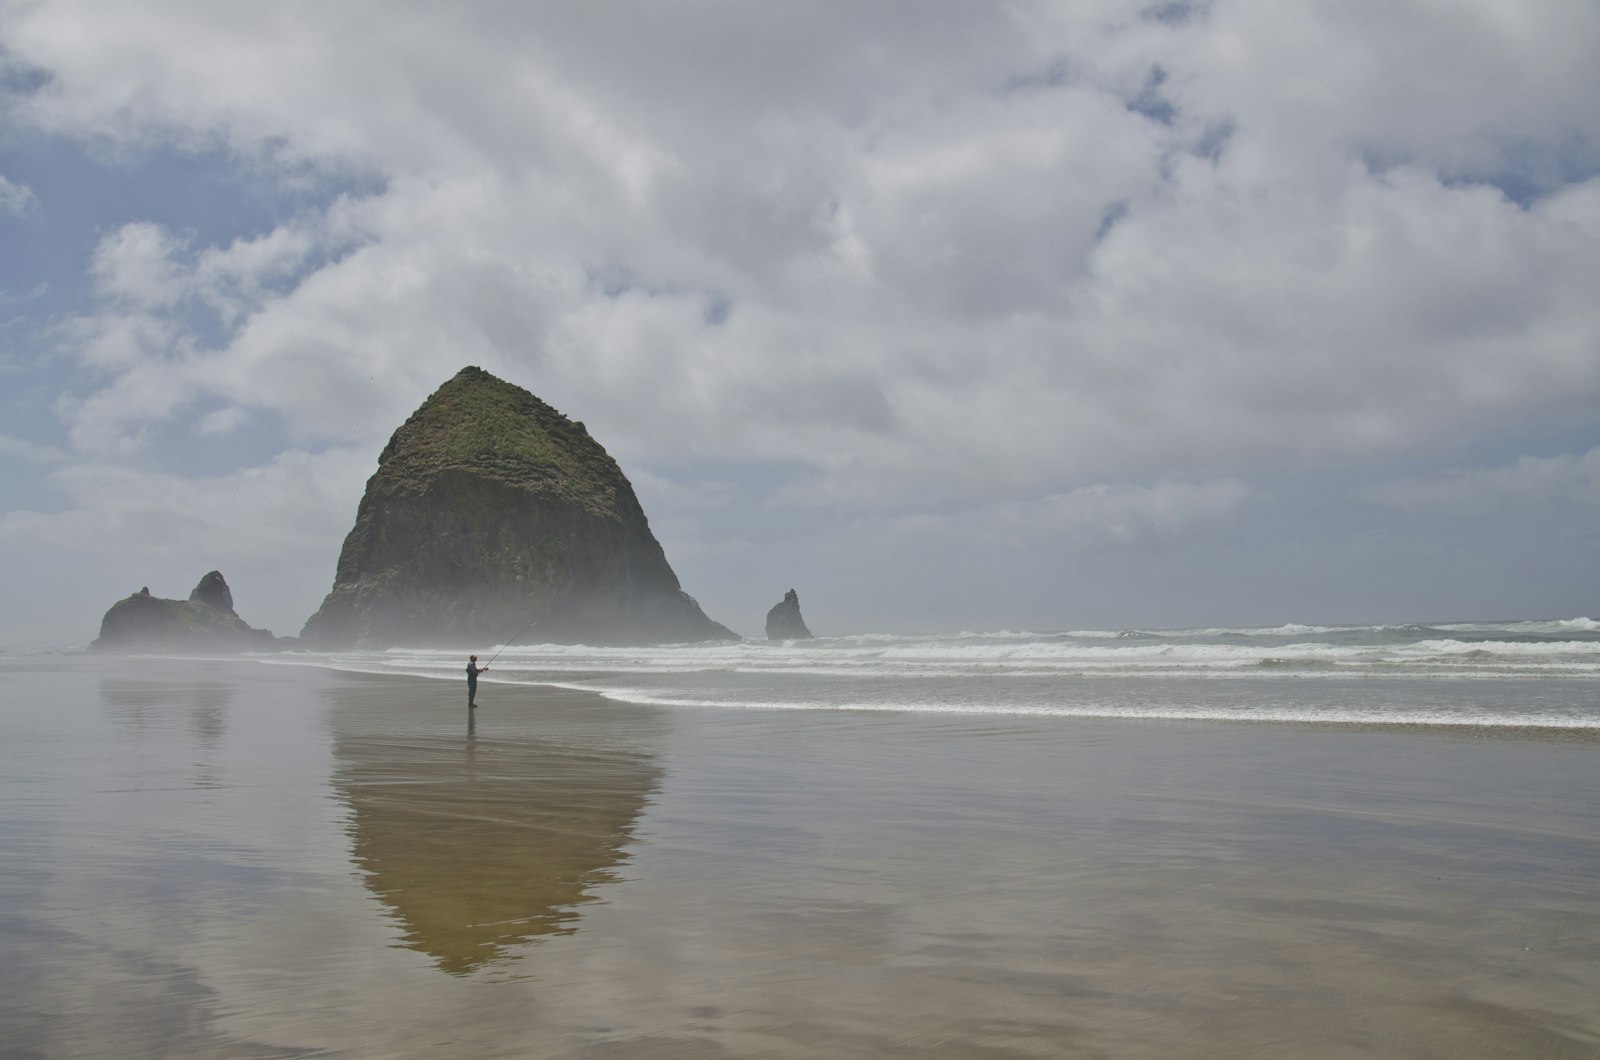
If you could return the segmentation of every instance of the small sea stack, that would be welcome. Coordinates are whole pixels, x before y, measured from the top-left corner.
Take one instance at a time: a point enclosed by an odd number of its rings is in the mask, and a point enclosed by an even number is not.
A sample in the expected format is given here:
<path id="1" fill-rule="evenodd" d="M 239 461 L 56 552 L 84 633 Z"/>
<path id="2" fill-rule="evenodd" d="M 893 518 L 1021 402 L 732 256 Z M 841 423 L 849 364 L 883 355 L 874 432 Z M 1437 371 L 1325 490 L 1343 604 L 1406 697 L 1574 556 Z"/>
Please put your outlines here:
<path id="1" fill-rule="evenodd" d="M 783 640 L 808 639 L 814 637 L 803 620 L 796 591 L 791 587 L 780 602 L 770 609 L 766 618 L 766 633 L 769 640 Z"/>
<path id="2" fill-rule="evenodd" d="M 220 571 L 211 571 L 202 578 L 186 601 L 152 596 L 147 586 L 112 605 L 103 617 L 98 638 L 90 646 L 97 651 L 160 652 L 185 651 L 208 653 L 271 650 L 278 642 L 269 630 L 253 628 L 235 613 L 231 591 Z"/>

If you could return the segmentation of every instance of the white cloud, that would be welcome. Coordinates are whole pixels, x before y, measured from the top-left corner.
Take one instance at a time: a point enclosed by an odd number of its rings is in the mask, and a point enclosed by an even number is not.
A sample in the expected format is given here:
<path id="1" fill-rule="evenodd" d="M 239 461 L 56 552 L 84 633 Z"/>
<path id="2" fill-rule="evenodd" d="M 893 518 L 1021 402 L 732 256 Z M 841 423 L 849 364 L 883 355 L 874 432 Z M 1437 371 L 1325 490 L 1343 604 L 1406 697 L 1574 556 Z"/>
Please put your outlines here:
<path id="1" fill-rule="evenodd" d="M 22 304 L 33 301 L 43 297 L 50 292 L 50 284 L 42 281 L 35 284 L 24 293 L 18 294 L 8 290 L 0 289 L 0 305 Z"/>
<path id="2" fill-rule="evenodd" d="M 16 458 L 34 463 L 45 464 L 58 462 L 65 459 L 66 454 L 58 448 L 0 434 L 0 458 Z"/>
<path id="3" fill-rule="evenodd" d="M 185 246 L 185 242 L 158 225 L 147 222 L 133 222 L 101 238 L 91 261 L 90 272 L 97 293 L 108 300 L 150 309 L 166 308 L 184 296 L 187 285 L 181 276 L 179 263 L 175 260 Z"/>
<path id="4" fill-rule="evenodd" d="M 897 531 L 914 535 L 967 536 L 984 539 L 986 544 L 1033 548 L 1043 543 L 1062 550 L 1166 544 L 1189 535 L 1210 533 L 1209 527 L 1232 518 L 1250 496 L 1250 487 L 1236 480 L 1222 479 L 1198 482 L 1161 481 L 1148 486 L 1125 483 L 1101 483 L 1035 499 L 1008 501 L 954 514 L 922 514 L 898 520 Z"/>
<path id="5" fill-rule="evenodd" d="M 139 449 L 146 427 L 169 419 L 203 396 L 230 397 L 251 388 L 230 385 L 235 379 L 226 355 L 206 345 L 203 336 L 215 330 L 231 337 L 267 304 L 279 298 L 278 284 L 290 286 L 314 255 L 345 247 L 345 237 L 334 232 L 334 223 L 305 225 L 296 220 L 259 237 L 237 239 L 224 246 L 193 248 L 192 239 L 150 222 L 131 222 L 101 237 L 89 265 L 96 310 L 67 320 L 55 330 L 60 339 L 81 360 L 111 377 L 111 382 L 82 399 L 68 398 L 59 404 L 75 446 L 87 453 L 126 453 Z M 201 433 L 215 433 L 221 421 L 212 415 L 198 426 Z"/>
<path id="6" fill-rule="evenodd" d="M 197 432 L 203 436 L 219 436 L 229 434 L 249 421 L 249 412 L 236 406 L 229 406 L 208 413 L 202 417 L 196 426 Z"/>
<path id="7" fill-rule="evenodd" d="M 1240 481 L 1225 479 L 1202 482 L 1159 482 L 1147 487 L 1124 484 L 1099 484 L 1048 497 L 1037 503 L 1002 507 L 1001 516 L 1018 534 L 1030 531 L 1063 535 L 1075 541 L 1103 539 L 1118 543 L 1174 537 L 1200 526 L 1230 518 L 1250 495 L 1250 488 Z"/>
<path id="8" fill-rule="evenodd" d="M 1181 25 L 1136 19 L 1137 6 L 1107 4 L 1076 13 L 946 11 L 953 24 L 901 40 L 879 12 L 778 27 L 750 14 L 683 36 L 684 14 L 640 9 L 636 33 L 602 32 L 583 15 L 413 9 L 340 35 L 307 10 L 292 18 L 258 12 L 238 27 L 210 6 L 170 1 L 126 16 L 90 3 L 55 2 L 28 11 L 11 46 L 56 75 L 19 113 L 46 128 L 94 136 L 218 135 L 256 158 L 304 158 L 381 173 L 386 190 L 333 208 L 316 228 L 297 218 L 261 238 L 210 248 L 142 222 L 106 236 L 93 263 L 107 311 L 80 323 L 79 349 L 115 381 L 77 407 L 81 444 L 104 447 L 207 396 L 271 409 L 305 439 L 373 440 L 461 363 L 485 363 L 591 422 L 622 453 L 691 457 L 731 451 L 810 464 L 829 498 L 981 487 L 1026 491 L 1103 477 L 1317 462 L 1452 440 L 1533 414 L 1582 417 L 1600 396 L 1600 328 L 1581 278 L 1600 264 L 1594 189 L 1579 185 L 1527 211 L 1455 178 L 1498 172 L 1568 142 L 1570 165 L 1600 167 L 1587 148 L 1598 107 L 1583 30 L 1596 16 L 1577 2 L 1513 16 L 1485 2 L 1441 18 L 1409 5 L 1353 19 L 1336 5 L 1219 4 Z M 199 342 L 177 306 L 204 304 L 231 328 L 222 342 Z M 1552 51 L 1526 78 L 1486 85 L 1480 70 L 1518 64 L 1545 43 Z M 321 260 L 333 229 L 358 233 L 366 249 Z M 1234 130 L 1217 162 L 1188 152 L 1221 127 Z"/>
<path id="9" fill-rule="evenodd" d="M 253 624 L 293 635 L 329 588 L 341 541 L 351 522 L 364 479 L 375 469 L 375 453 L 337 449 L 318 454 L 286 451 L 267 464 L 218 475 L 191 477 L 109 463 L 68 463 L 51 472 L 50 481 L 65 494 L 67 505 L 59 512 L 13 510 L 0 514 L 0 550 L 33 558 L 28 570 L 11 571 L 20 588 L 43 592 L 50 585 L 31 586 L 37 571 L 48 571 L 61 600 L 77 616 L 83 642 L 92 638 L 95 618 L 116 599 L 147 583 L 157 595 L 183 597 L 206 571 L 220 568 L 233 587 L 241 615 Z M 36 608 L 4 612 L 0 643 L 33 643 L 42 599 Z"/>
<path id="10" fill-rule="evenodd" d="M 57 335 L 88 372 L 59 403 L 77 451 L 100 461 L 149 450 L 149 440 L 191 430 L 220 446 L 243 419 L 283 425 L 295 446 L 375 448 L 426 394 L 468 362 L 509 377 L 579 419 L 670 507 L 653 515 L 691 533 L 707 499 L 894 516 L 988 507 L 1089 539 L 1159 540 L 1170 503 L 1179 530 L 1224 517 L 1254 477 L 1403 456 L 1541 426 L 1590 423 L 1600 402 L 1600 322 L 1590 280 L 1600 269 L 1600 11 L 1587 1 L 1368 4 L 1221 0 L 1158 19 L 1140 2 L 808 7 L 348 4 L 236 8 L 190 0 L 52 0 L 15 8 L 0 36 L 6 53 L 50 76 L 7 109 L 11 122 L 113 150 L 216 149 L 268 185 L 356 175 L 363 189 L 234 240 L 133 219 L 105 234 L 89 265 L 96 300 Z M 734 490 L 700 469 L 720 461 L 760 469 L 760 484 Z M 1102 488 L 1112 482 L 1210 484 Z"/>
<path id="11" fill-rule="evenodd" d="M 38 208 L 38 200 L 32 189 L 25 185 L 15 183 L 0 174 L 0 214 L 10 214 L 14 216 L 23 217 L 31 214 Z"/>
<path id="12" fill-rule="evenodd" d="M 1436 477 L 1396 481 L 1373 487 L 1361 493 L 1364 499 L 1413 513 L 1459 516 L 1476 516 L 1497 513 L 1517 513 L 1538 517 L 1557 509 L 1600 510 L 1600 446 L 1584 453 L 1547 457 L 1523 457 L 1514 463 L 1497 467 L 1458 470 Z"/>

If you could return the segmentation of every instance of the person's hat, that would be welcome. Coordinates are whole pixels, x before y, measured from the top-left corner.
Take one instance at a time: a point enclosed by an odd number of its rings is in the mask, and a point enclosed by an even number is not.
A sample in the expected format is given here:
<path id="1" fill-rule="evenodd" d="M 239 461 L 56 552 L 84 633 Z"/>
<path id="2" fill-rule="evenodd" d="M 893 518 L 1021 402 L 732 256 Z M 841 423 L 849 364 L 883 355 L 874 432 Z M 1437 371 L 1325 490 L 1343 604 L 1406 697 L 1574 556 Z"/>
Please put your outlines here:
<path id="1" fill-rule="evenodd" d="M 476 654 L 470 656 L 470 659 L 475 661 L 478 657 Z"/>

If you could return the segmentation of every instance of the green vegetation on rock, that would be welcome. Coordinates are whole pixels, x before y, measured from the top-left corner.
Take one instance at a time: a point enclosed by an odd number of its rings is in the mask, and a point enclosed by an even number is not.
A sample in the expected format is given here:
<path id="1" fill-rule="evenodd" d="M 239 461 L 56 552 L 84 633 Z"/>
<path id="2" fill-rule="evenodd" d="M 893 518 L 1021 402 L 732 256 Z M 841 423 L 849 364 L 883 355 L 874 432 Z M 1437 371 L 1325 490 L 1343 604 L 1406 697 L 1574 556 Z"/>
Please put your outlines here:
<path id="1" fill-rule="evenodd" d="M 580 424 L 567 418 L 529 392 L 476 367 L 467 367 L 436 391 L 395 433 L 379 460 L 390 489 L 397 494 L 425 489 L 444 472 L 463 471 L 531 493 L 549 493 L 576 504 L 597 515 L 618 517 L 616 481 L 623 476 L 618 465 Z"/>

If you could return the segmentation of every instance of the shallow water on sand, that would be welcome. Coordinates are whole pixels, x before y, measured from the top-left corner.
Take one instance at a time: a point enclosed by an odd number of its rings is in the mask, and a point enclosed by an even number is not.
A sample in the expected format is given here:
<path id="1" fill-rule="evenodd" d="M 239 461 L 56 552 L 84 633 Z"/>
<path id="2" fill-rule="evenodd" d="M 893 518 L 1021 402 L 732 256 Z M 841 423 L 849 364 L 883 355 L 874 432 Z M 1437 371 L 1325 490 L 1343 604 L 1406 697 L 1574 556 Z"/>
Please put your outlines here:
<path id="1" fill-rule="evenodd" d="M 1404 732 L 1336 726 L 634 707 L 582 694 L 491 686 L 471 728 L 455 684 L 236 663 L 38 659 L 0 664 L 0 1039 L 5 1057 L 539 1056 L 544 1057 L 1598 1057 L 1600 1048 L 1600 744 L 1579 734 Z"/>

